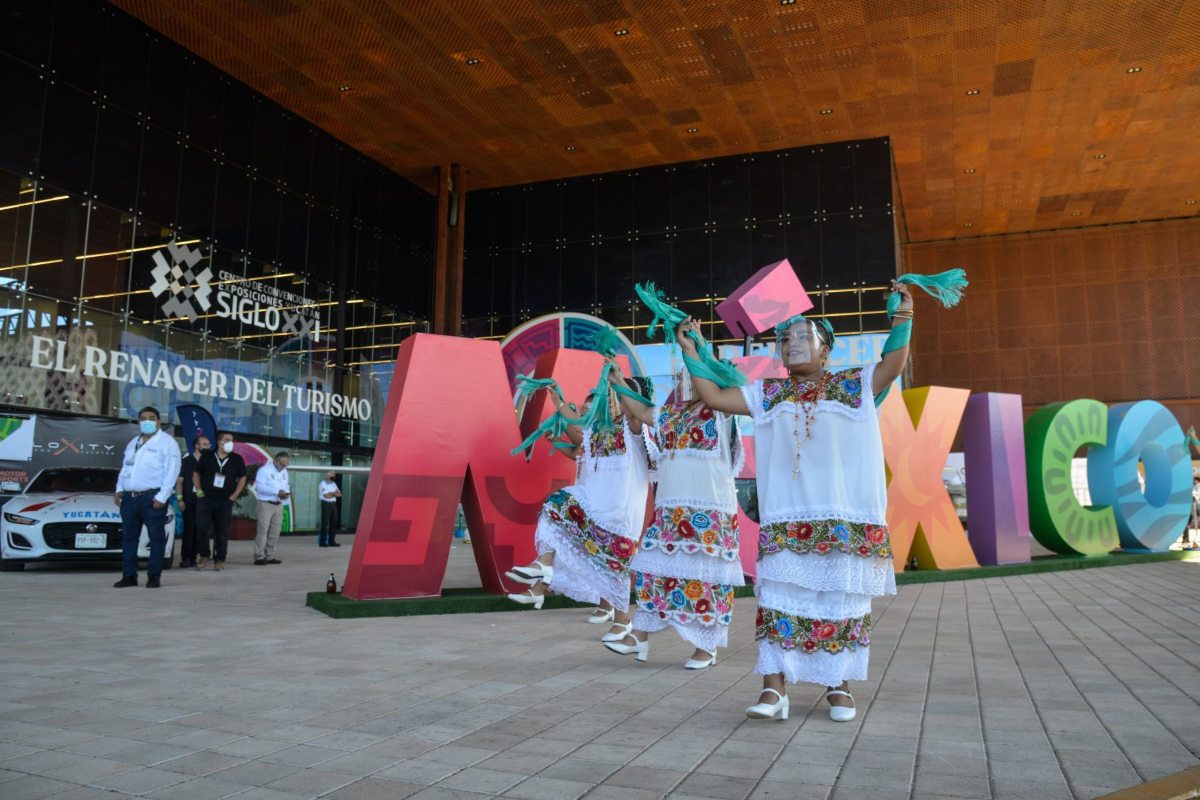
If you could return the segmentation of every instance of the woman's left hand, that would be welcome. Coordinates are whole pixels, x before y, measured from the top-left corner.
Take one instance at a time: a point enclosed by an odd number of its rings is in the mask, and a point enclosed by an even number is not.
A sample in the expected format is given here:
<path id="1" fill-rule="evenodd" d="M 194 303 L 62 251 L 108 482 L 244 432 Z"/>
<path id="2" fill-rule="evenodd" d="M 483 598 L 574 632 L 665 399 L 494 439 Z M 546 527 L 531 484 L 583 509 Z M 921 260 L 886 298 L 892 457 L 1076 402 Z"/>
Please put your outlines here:
<path id="1" fill-rule="evenodd" d="M 913 309 L 913 297 L 908 284 L 896 282 L 894 279 L 891 284 L 892 291 L 897 292 L 901 295 L 902 299 L 898 311 L 904 311 L 911 312 Z"/>
<path id="2" fill-rule="evenodd" d="M 608 379 L 611 384 L 616 384 L 622 381 L 623 379 L 620 366 L 615 357 L 610 357 L 606 360 L 611 368 L 608 374 Z"/>

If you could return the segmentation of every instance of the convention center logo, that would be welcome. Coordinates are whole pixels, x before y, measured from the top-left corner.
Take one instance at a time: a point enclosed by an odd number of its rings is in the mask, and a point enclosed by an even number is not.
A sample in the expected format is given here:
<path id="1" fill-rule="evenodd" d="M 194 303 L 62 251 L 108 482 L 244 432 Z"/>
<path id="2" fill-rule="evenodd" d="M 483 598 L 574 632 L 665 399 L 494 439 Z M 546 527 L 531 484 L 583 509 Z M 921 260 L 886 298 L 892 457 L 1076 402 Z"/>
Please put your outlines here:
<path id="1" fill-rule="evenodd" d="M 311 338 L 314 342 L 320 340 L 320 319 L 316 304 L 304 296 L 281 289 L 263 279 L 251 279 L 221 270 L 214 282 L 212 269 L 206 265 L 199 269 L 204 259 L 200 250 L 177 244 L 174 240 L 152 253 L 153 264 L 150 292 L 157 299 L 162 299 L 161 311 L 168 319 L 195 320 L 209 314 L 275 333 L 290 334 L 298 338 Z"/>
<path id="2" fill-rule="evenodd" d="M 194 270 L 203 258 L 200 252 L 185 245 L 179 246 L 172 240 L 165 248 L 155 251 L 152 256 L 155 266 L 151 273 L 154 282 L 149 289 L 154 297 L 159 298 L 165 293 L 169 294 L 162 306 L 163 313 L 173 319 L 190 319 L 208 311 L 211 306 L 212 273 L 208 265 L 198 273 Z"/>

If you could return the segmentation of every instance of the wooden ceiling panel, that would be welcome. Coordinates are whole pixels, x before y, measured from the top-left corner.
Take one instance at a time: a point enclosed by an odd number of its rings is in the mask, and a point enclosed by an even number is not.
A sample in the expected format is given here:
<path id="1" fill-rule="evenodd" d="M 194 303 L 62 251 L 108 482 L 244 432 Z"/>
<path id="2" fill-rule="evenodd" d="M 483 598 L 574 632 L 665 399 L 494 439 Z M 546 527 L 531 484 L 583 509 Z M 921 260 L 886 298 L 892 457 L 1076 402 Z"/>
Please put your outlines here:
<path id="1" fill-rule="evenodd" d="M 1200 2 L 1177 0 L 1083 3 L 1060 0 L 924 0 L 918 3 L 797 0 L 466 0 L 415 3 L 405 0 L 112 0 L 115 4 L 285 106 L 427 188 L 434 164 L 455 161 L 468 167 L 473 187 L 497 186 L 692 159 L 885 135 L 891 136 L 908 238 L 917 241 L 1187 216 L 1200 211 L 1200 155 L 1191 139 L 1200 105 Z"/>

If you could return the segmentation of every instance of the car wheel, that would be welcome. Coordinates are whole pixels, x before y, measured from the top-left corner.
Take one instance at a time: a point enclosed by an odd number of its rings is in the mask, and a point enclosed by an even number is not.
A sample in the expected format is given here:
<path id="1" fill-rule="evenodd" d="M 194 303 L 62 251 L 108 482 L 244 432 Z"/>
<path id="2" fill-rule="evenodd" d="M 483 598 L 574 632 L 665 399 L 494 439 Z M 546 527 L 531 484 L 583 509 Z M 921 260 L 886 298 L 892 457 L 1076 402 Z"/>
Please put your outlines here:
<path id="1" fill-rule="evenodd" d="M 0 572 L 9 572 L 24 571 L 26 564 L 24 561 L 17 561 L 0 558 Z"/>

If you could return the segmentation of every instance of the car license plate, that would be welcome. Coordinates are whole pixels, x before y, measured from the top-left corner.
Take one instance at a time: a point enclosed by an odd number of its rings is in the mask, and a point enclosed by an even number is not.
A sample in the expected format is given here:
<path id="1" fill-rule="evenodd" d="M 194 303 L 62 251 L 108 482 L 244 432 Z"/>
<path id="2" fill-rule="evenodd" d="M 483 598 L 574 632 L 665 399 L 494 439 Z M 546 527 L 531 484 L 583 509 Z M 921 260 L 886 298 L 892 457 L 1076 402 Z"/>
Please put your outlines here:
<path id="1" fill-rule="evenodd" d="M 77 533 L 75 537 L 75 545 L 76 549 L 104 549 L 107 545 L 107 535 L 102 533 Z"/>

